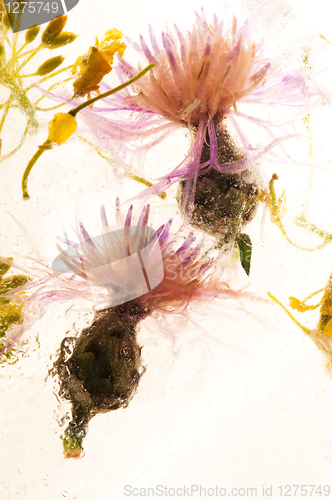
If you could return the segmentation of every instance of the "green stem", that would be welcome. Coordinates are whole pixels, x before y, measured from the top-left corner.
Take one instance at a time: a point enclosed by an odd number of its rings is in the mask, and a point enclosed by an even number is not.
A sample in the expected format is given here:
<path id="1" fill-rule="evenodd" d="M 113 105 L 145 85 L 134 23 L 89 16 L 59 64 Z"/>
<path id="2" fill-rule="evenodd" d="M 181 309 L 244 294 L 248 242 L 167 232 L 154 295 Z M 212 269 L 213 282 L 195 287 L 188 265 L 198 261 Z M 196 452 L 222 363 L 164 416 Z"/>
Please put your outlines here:
<path id="1" fill-rule="evenodd" d="M 141 177 L 134 174 L 129 174 L 128 177 L 139 183 L 144 185 L 148 187 L 152 187 L 154 185 L 151 182 Z M 165 199 L 167 196 L 166 192 L 163 192 L 159 195 L 158 195 L 161 199 Z"/>
<path id="2" fill-rule="evenodd" d="M 12 47 L 13 53 L 16 53 L 16 47 L 18 39 L 18 33 L 14 33 L 12 39 L 13 37 L 13 49 Z"/>
<path id="3" fill-rule="evenodd" d="M 12 43 L 10 39 L 7 34 L 9 30 L 8 30 L 5 32 L 4 41 L 7 43 L 11 50 L 12 50 Z"/>
<path id="4" fill-rule="evenodd" d="M 34 165 L 39 158 L 47 148 L 39 147 L 38 151 L 35 154 L 31 159 L 28 164 L 23 175 L 22 182 L 22 187 L 23 197 L 24 199 L 28 199 L 30 198 L 27 187 L 28 177 Z M 48 146 L 52 144 L 51 140 L 47 139 L 43 144 L 42 146 Z"/>
<path id="5" fill-rule="evenodd" d="M 2 162 L 10 157 L 16 153 L 21 147 L 22 146 L 27 135 L 30 130 L 32 121 L 28 119 L 27 122 L 27 124 L 24 132 L 21 138 L 20 142 L 17 147 L 5 155 L 4 156 L 0 156 L 0 162 Z"/>
<path id="6" fill-rule="evenodd" d="M 57 87 L 63 83 L 68 81 L 72 79 L 71 76 L 70 78 L 63 80 L 59 82 L 57 82 L 51 85 L 47 90 L 49 92 L 53 89 Z M 45 97 L 45 95 L 44 95 L 41 97 L 36 101 L 35 102 L 35 106 L 37 106 Z M 26 91 L 31 90 L 29 89 L 33 88 L 33 85 L 32 85 L 26 89 Z M 42 83 L 43 80 L 41 80 L 37 83 Z M 65 104 L 64 102 L 63 104 Z"/>
<path id="7" fill-rule="evenodd" d="M 301 215 L 296 221 L 296 222 L 299 226 L 309 230 L 310 231 L 316 234 L 321 238 L 325 240 L 326 243 L 329 243 L 332 239 L 332 234 L 320 229 L 316 225 L 311 223 L 307 223 L 306 219 L 304 215 Z"/>
<path id="8" fill-rule="evenodd" d="M 281 231 L 283 235 L 289 243 L 293 246 L 302 250 L 311 252 L 316 251 L 322 248 L 331 241 L 332 237 L 325 236 L 325 241 L 318 245 L 314 248 L 309 248 L 303 247 L 294 242 L 290 239 L 278 213 L 279 209 L 279 205 L 276 196 L 274 185 L 275 180 L 276 179 L 272 178 L 269 183 L 270 200 L 271 208 L 271 219 L 277 226 Z M 323 239 L 324 236 L 313 229 L 316 226 L 312 225 L 311 227 L 313 231 L 320 235 Z M 302 219 L 298 219 L 298 223 L 300 223 Z"/>
<path id="9" fill-rule="evenodd" d="M 13 99 L 11 95 L 7 102 L 4 110 L 3 115 L 1 119 L 0 126 L 0 133 L 1 133 L 3 126 L 9 111 L 11 104 L 11 103 Z"/>
<path id="10" fill-rule="evenodd" d="M 70 65 L 57 71 L 46 76 L 39 81 L 38 84 L 42 83 L 48 79 L 50 79 L 65 71 L 69 70 L 73 68 L 73 64 Z M 72 77 L 69 78 L 60 82 L 61 83 L 72 79 Z"/>
<path id="11" fill-rule="evenodd" d="M 36 110 L 39 111 L 44 112 L 54 110 L 59 108 L 65 105 L 65 103 L 60 103 L 60 104 L 47 108 L 43 108 L 36 106 Z"/>
<path id="12" fill-rule="evenodd" d="M 295 318 L 285 306 L 271 293 L 269 292 L 267 292 L 267 294 L 275 303 L 281 307 L 284 311 L 295 323 L 305 334 L 309 335 L 311 334 L 311 330 L 298 322 Z"/>
<path id="13" fill-rule="evenodd" d="M 26 60 L 22 62 L 18 69 L 18 72 L 20 72 L 23 68 L 38 52 L 42 47 L 41 48 L 41 45 L 34 49 L 30 55 Z"/>
<path id="14" fill-rule="evenodd" d="M 102 153 L 102 150 L 89 141 L 83 137 L 79 136 L 79 138 L 92 147 L 96 150 L 97 154 L 107 161 L 108 163 L 112 165 L 114 171 L 117 173 L 117 171 L 115 167 L 114 168 L 114 163 L 109 157 Z M 154 184 L 144 178 L 131 173 L 125 173 L 124 176 L 133 180 L 148 187 L 154 186 L 152 185 Z M 163 192 L 159 195 L 158 196 L 162 199 L 166 199 L 167 195 L 166 192 Z"/>
<path id="15" fill-rule="evenodd" d="M 24 78 L 28 77 L 39 76 L 34 73 L 30 73 L 32 74 L 20 75 L 20 78 Z"/>
<path id="16" fill-rule="evenodd" d="M 126 82 L 115 88 L 85 102 L 69 111 L 69 114 L 75 117 L 77 113 L 86 107 L 90 106 L 99 100 L 103 99 L 113 94 L 118 92 L 124 88 L 135 82 L 143 76 L 156 65 L 152 63 L 134 77 Z"/>
<path id="17" fill-rule="evenodd" d="M 34 123 L 34 127 L 37 128 L 37 123 L 35 119 L 35 109 L 33 105 L 29 99 L 26 94 L 26 90 L 21 87 L 18 83 L 18 79 L 14 77 L 6 72 L 3 72 L 2 76 L 2 80 L 3 84 L 12 91 L 12 94 L 19 103 L 20 107 L 23 111 Z"/>
<path id="18" fill-rule="evenodd" d="M 39 84 L 58 75 L 59 74 L 72 68 L 73 66 L 74 65 L 70 65 L 58 71 L 53 73 L 51 73 L 43 78 L 37 82 Z M 39 76 L 35 74 L 37 73 L 34 73 L 26 75 L 21 75 L 21 78 L 36 76 Z M 26 91 L 30 90 L 33 86 L 34 85 L 31 85 L 25 89 Z"/>
<path id="19" fill-rule="evenodd" d="M 7 71 L 19 57 L 24 57 L 24 55 L 27 55 L 35 50 L 36 49 L 31 49 L 31 50 L 24 53 L 21 53 L 23 49 L 27 46 L 27 43 L 24 43 L 20 49 L 14 54 L 12 56 L 9 60 L 6 66 Z"/>
<path id="20" fill-rule="evenodd" d="M 12 66 L 16 59 L 19 59 L 28 55 L 35 52 L 36 51 L 36 47 L 35 49 L 31 49 L 27 51 L 20 54 L 18 53 L 21 51 L 19 51 L 14 55 L 16 56 L 12 55 L 12 56 L 7 63 L 6 68 L 6 69 L 11 66 Z"/>

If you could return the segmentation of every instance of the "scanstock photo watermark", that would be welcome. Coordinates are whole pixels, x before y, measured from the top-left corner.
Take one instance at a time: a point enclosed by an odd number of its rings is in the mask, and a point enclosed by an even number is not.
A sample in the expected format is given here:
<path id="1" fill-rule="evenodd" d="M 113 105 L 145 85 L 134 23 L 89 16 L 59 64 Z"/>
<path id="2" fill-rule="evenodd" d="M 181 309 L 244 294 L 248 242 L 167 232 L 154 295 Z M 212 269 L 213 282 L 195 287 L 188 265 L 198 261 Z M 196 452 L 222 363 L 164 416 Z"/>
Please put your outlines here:
<path id="1" fill-rule="evenodd" d="M 307 497 L 315 500 L 322 497 L 330 497 L 331 489 L 329 485 L 307 485 L 293 484 L 291 485 L 263 485 L 259 487 L 220 487 L 218 486 L 210 487 L 199 485 L 186 485 L 175 487 L 171 487 L 164 485 L 158 485 L 154 487 L 135 487 L 131 485 L 125 485 L 123 493 L 125 497 L 173 497 L 177 498 L 182 497 L 221 497 L 264 498 L 274 498 L 289 497 L 296 498 Z"/>
<path id="2" fill-rule="evenodd" d="M 101 234 L 95 237 L 90 237 L 87 232 L 83 234 L 79 245 L 71 242 L 65 233 L 64 240 L 67 244 L 67 249 L 63 251 L 52 261 L 52 269 L 60 273 L 74 273 L 84 278 L 90 286 L 93 298 L 98 306 L 98 293 L 101 288 L 109 291 L 107 302 L 102 305 L 108 308 L 131 301 L 147 293 L 157 287 L 164 278 L 163 260 L 157 232 L 149 226 L 126 226 L 121 229 Z"/>
<path id="3" fill-rule="evenodd" d="M 13 32 L 18 32 L 29 29 L 31 27 L 37 25 L 42 25 L 61 15 L 65 14 L 74 8 L 79 2 L 79 0 L 53 0 L 49 1 L 43 0 L 30 0 L 26 1 L 8 0 L 4 0 L 5 7 L 7 11 L 9 19 Z"/>

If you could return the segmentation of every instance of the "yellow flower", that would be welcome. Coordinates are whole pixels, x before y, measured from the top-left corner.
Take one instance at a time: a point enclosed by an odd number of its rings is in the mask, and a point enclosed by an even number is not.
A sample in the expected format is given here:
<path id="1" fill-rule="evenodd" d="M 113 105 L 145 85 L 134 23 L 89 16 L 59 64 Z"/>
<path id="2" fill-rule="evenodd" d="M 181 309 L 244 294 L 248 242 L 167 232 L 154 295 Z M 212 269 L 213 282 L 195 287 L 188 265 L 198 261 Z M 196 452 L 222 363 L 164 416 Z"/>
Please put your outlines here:
<path id="1" fill-rule="evenodd" d="M 89 53 L 86 54 L 78 58 L 72 71 L 73 74 L 78 74 L 78 78 L 73 82 L 73 86 L 75 93 L 75 97 L 86 95 L 93 91 L 98 92 L 99 84 L 106 74 L 110 73 L 112 66 L 115 54 L 118 53 L 119 57 L 122 57 L 126 47 L 125 43 L 119 41 L 123 36 L 121 32 L 115 28 L 106 32 L 100 44 L 96 37 L 96 46 L 90 47 Z"/>
<path id="2" fill-rule="evenodd" d="M 52 119 L 49 124 L 49 134 L 48 139 L 54 143 L 60 145 L 66 142 L 75 132 L 77 128 L 77 124 L 76 120 L 73 116 L 68 113 L 56 113 Z"/>

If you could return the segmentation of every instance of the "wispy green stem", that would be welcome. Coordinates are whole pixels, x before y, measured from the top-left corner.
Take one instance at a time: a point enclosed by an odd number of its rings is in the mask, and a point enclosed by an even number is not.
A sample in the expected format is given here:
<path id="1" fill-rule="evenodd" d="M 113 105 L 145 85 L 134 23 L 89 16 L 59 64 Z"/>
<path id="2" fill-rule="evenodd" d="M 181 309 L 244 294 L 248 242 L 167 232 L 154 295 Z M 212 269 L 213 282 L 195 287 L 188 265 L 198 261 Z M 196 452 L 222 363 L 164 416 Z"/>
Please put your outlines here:
<path id="1" fill-rule="evenodd" d="M 14 54 L 12 56 L 7 63 L 6 67 L 7 71 L 15 62 L 15 61 L 21 57 L 23 57 L 34 51 L 36 49 L 31 49 L 31 50 L 24 52 L 26 53 L 21 53 L 24 48 L 26 47 L 27 43 L 24 43 L 20 49 Z"/>
<path id="2" fill-rule="evenodd" d="M 0 123 L 0 133 L 1 133 L 4 123 L 8 114 L 9 110 L 11 106 L 12 98 L 12 96 L 11 95 L 7 102 L 5 106 L 2 117 Z"/>
<path id="3" fill-rule="evenodd" d="M 283 235 L 289 243 L 293 246 L 302 250 L 311 252 L 316 251 L 322 248 L 332 240 L 332 235 L 320 230 L 313 224 L 309 225 L 309 229 L 314 232 L 319 236 L 325 240 L 322 243 L 313 248 L 309 248 L 303 247 L 294 242 L 290 239 L 286 230 L 284 226 L 281 221 L 281 216 L 279 215 L 280 207 L 280 202 L 277 200 L 274 185 L 276 179 L 272 178 L 269 183 L 270 201 L 270 212 L 272 221 L 274 222 L 281 231 Z M 303 217 L 300 217 L 297 221 L 299 225 L 308 227 Z"/>
<path id="4" fill-rule="evenodd" d="M 47 108 L 42 108 L 38 106 L 36 106 L 36 110 L 39 111 L 44 112 L 54 110 L 64 106 L 67 103 L 60 103 L 60 104 Z"/>
<path id="5" fill-rule="evenodd" d="M 126 82 L 115 88 L 85 102 L 69 111 L 69 112 L 74 118 L 77 113 L 85 108 L 85 107 L 93 105 L 94 103 L 111 95 L 118 92 L 133 83 L 139 79 L 143 76 L 156 65 L 152 63 L 134 77 Z"/>
<path id="6" fill-rule="evenodd" d="M 79 138 L 89 145 L 94 148 L 99 156 L 100 156 L 113 166 L 113 169 L 114 169 L 116 173 L 116 169 L 113 165 L 114 161 L 103 153 L 102 150 L 86 139 L 80 136 Z M 154 186 L 152 185 L 154 184 L 144 178 L 131 173 L 125 173 L 124 176 L 133 180 L 148 187 Z M 159 195 L 158 195 L 161 199 L 165 199 L 167 196 L 166 192 L 163 192 Z"/>
<path id="7" fill-rule="evenodd" d="M 281 307 L 284 311 L 295 323 L 305 334 L 309 335 L 311 334 L 311 330 L 298 322 L 296 319 L 284 305 L 271 293 L 269 292 L 267 292 L 267 294 L 275 303 Z"/>
<path id="8" fill-rule="evenodd" d="M 24 60 L 21 64 L 18 69 L 18 71 L 19 73 L 31 59 L 40 51 L 42 47 L 40 44 L 35 50 L 34 48 L 28 58 Z"/>
<path id="9" fill-rule="evenodd" d="M 57 82 L 50 86 L 47 91 L 49 92 L 53 89 L 57 87 L 63 83 L 68 81 L 72 79 L 71 77 L 59 82 Z M 44 95 L 43 95 L 35 102 L 36 107 L 46 96 Z M 44 81 L 42 80 L 41 80 L 37 83 L 41 83 Z M 30 86 L 28 89 L 28 90 L 33 87 L 34 86 Z M 64 102 L 63 104 L 65 104 Z"/>

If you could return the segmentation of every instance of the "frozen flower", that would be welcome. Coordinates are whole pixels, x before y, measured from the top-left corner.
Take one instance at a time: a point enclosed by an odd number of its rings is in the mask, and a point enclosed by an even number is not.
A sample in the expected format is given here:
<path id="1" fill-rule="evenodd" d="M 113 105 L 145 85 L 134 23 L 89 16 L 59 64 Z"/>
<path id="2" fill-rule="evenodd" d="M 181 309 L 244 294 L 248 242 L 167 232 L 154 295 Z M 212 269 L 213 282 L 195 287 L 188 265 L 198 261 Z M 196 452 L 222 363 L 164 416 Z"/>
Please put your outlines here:
<path id="1" fill-rule="evenodd" d="M 15 299 L 20 292 L 25 292 L 20 298 L 25 306 L 23 324 L 13 328 L 7 338 L 7 349 L 19 341 L 20 336 L 36 319 L 52 302 L 95 297 L 97 304 L 92 324 L 83 330 L 77 338 L 64 338 L 59 357 L 54 366 L 54 373 L 58 376 L 62 395 L 72 403 L 72 419 L 63 436 L 64 450 L 67 457 L 77 457 L 83 454 L 82 442 L 86 433 L 89 420 L 97 413 L 104 412 L 127 406 L 134 394 L 144 370 L 140 356 L 141 350 L 135 335 L 138 323 L 153 312 L 164 314 L 186 314 L 188 306 L 200 301 L 229 295 L 230 291 L 228 285 L 220 281 L 220 273 L 216 272 L 213 261 L 202 259 L 202 242 L 195 245 L 193 235 L 187 236 L 179 246 L 180 233 L 171 234 L 171 220 L 154 232 L 148 225 L 149 206 L 144 207 L 134 227 L 132 218 L 133 206 L 129 209 L 123 225 L 120 220 L 119 202 L 117 202 L 117 224 L 111 230 L 103 206 L 101 210 L 102 234 L 92 239 L 81 222 L 78 229 L 76 243 L 65 239 L 66 249 L 59 247 L 60 254 L 53 264 L 57 271 L 47 271 L 47 276 L 17 288 L 13 294 L 6 294 L 6 298 Z M 141 274 L 141 282 L 137 278 L 139 270 Z M 145 288 L 140 288 L 142 280 Z"/>
<path id="2" fill-rule="evenodd" d="M 138 52 L 155 65 L 152 71 L 124 92 L 116 95 L 104 102 L 104 107 L 86 110 L 82 117 L 89 126 L 97 144 L 114 152 L 116 160 L 122 153 L 125 160 L 124 141 L 128 144 L 130 153 L 135 139 L 142 141 L 141 148 L 135 148 L 136 155 L 143 154 L 175 127 L 187 127 L 193 138 L 193 145 L 187 157 L 172 171 L 138 196 L 145 197 L 160 193 L 176 182 L 180 183 L 178 199 L 185 218 L 199 228 L 215 236 L 220 245 L 235 241 L 243 225 L 253 218 L 258 203 L 268 195 L 267 181 L 258 166 L 259 158 L 291 136 L 285 132 L 289 126 L 287 122 L 264 120 L 259 116 L 250 115 L 240 109 L 247 104 L 271 106 L 280 105 L 293 110 L 310 102 L 310 106 L 327 102 L 326 94 L 302 71 L 282 69 L 285 64 L 284 55 L 270 60 L 266 53 L 264 43 L 253 32 L 265 14 L 261 12 L 241 25 L 235 17 L 231 23 L 220 21 L 215 14 L 212 24 L 207 21 L 204 14 L 196 15 L 196 22 L 191 30 L 183 34 L 176 25 L 173 32 L 162 32 L 160 44 L 150 26 L 150 43 L 140 36 L 140 45 L 133 43 Z M 253 146 L 239 126 L 238 117 L 260 127 L 267 142 Z M 116 69 L 121 80 L 131 77 L 137 71 L 123 58 Z"/>
<path id="3" fill-rule="evenodd" d="M 155 62 L 156 66 L 151 75 L 134 88 L 138 94 L 132 98 L 138 105 L 155 112 L 172 121 L 183 122 L 190 126 L 198 128 L 200 122 L 210 120 L 215 117 L 222 119 L 231 107 L 236 108 L 236 102 L 252 92 L 265 78 L 270 69 L 270 63 L 266 63 L 256 52 L 256 48 L 254 43 L 243 30 L 238 30 L 236 17 L 229 32 L 224 30 L 224 23 L 219 21 L 215 15 L 213 26 L 208 25 L 203 16 L 197 16 L 197 21 L 192 30 L 184 36 L 175 25 L 177 39 L 169 33 L 162 33 L 162 48 L 158 47 L 152 31 L 150 31 L 152 48 L 151 52 L 143 37 L 140 38 L 142 48 L 147 59 Z"/>
<path id="4" fill-rule="evenodd" d="M 90 47 L 89 53 L 78 58 L 72 70 L 73 75 L 78 74 L 77 78 L 73 81 L 74 97 L 75 97 L 88 95 L 88 100 L 90 97 L 90 92 L 99 90 L 99 84 L 106 74 L 111 72 L 115 53 L 118 53 L 119 57 L 122 57 L 126 47 L 125 43 L 119 41 L 123 36 L 121 32 L 115 28 L 106 32 L 101 42 L 96 39 L 96 46 Z"/>

